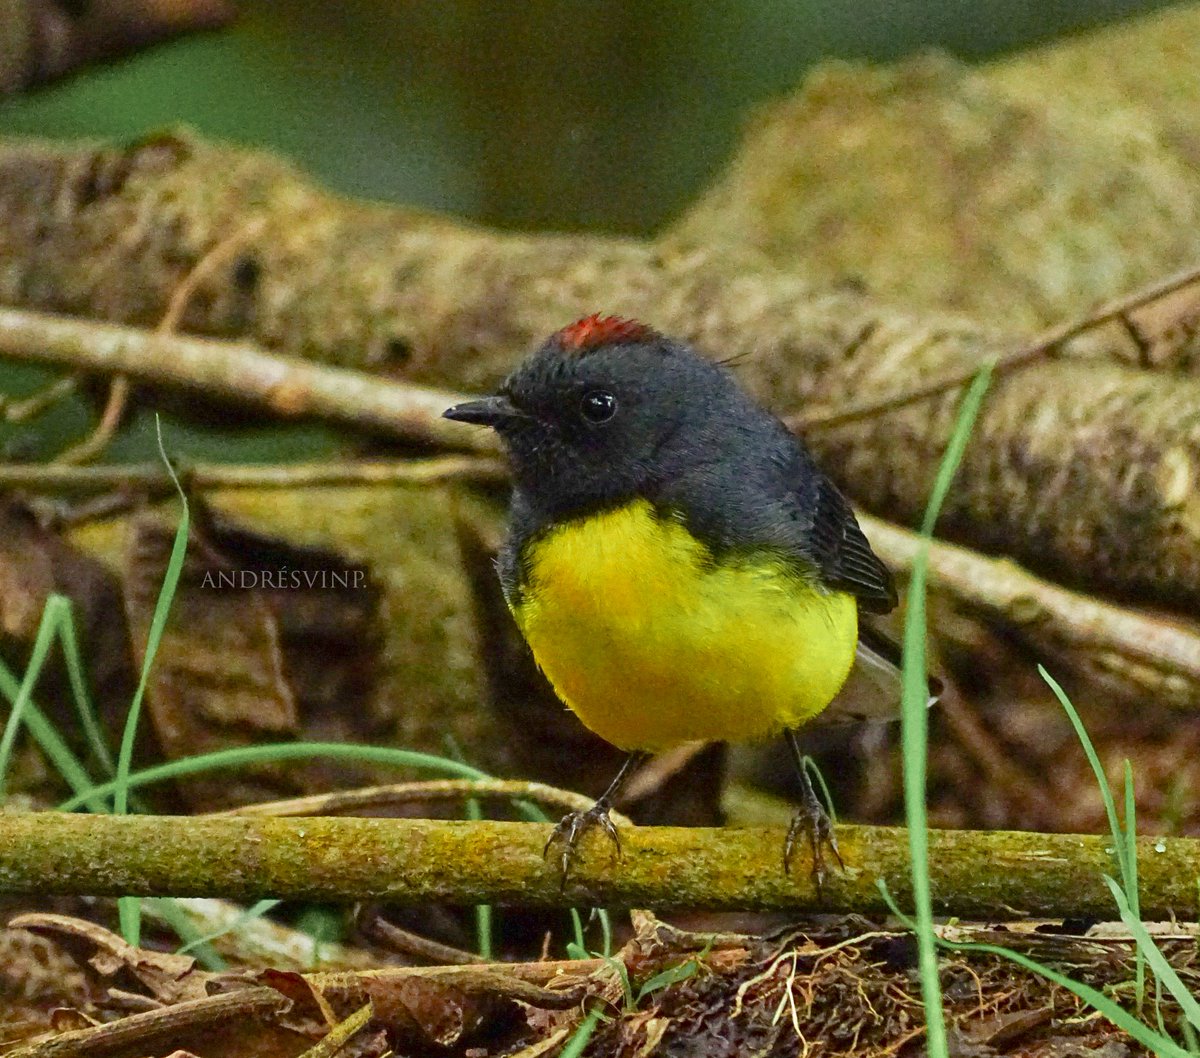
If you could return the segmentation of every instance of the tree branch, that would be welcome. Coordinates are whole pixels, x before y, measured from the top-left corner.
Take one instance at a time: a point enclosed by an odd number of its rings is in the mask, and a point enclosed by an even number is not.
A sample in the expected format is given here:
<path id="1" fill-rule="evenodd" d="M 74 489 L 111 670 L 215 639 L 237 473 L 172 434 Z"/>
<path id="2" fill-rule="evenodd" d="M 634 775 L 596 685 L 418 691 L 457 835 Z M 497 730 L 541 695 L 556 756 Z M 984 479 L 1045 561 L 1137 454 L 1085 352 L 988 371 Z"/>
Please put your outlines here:
<path id="1" fill-rule="evenodd" d="M 219 489 L 306 488 L 360 485 L 439 484 L 451 481 L 490 483 L 507 481 L 507 470 L 501 461 L 480 456 L 451 455 L 426 459 L 273 464 L 183 464 L 176 469 L 189 488 L 199 491 Z M 176 487 L 166 468 L 160 463 L 76 466 L 61 464 L 0 464 L 0 488 L 22 488 L 60 493 L 142 488 L 155 494 L 170 495 Z"/>
<path id="2" fill-rule="evenodd" d="M 830 910 L 876 913 L 888 910 L 876 882 L 882 879 L 902 906 L 909 900 L 907 837 L 902 829 L 840 826 L 838 837 L 848 869 L 829 878 L 819 899 L 804 859 L 787 876 L 781 868 L 783 832 L 773 829 L 623 827 L 623 859 L 616 861 L 610 845 L 589 837 L 565 887 L 542 851 L 550 829 L 538 824 L 349 818 L 126 817 L 15 813 L 0 815 L 0 891 L 23 894 L 161 895 L 334 900 L 369 899 L 552 906 Z M 1042 916 L 1106 916 L 1114 911 L 1102 876 L 1115 870 L 1109 840 L 1094 836 L 1001 832 L 932 831 L 929 838 L 935 902 L 940 912 L 965 917 L 1011 916 L 1014 910 Z M 1196 916 L 1195 879 L 1200 872 L 1200 839 L 1150 838 L 1139 842 L 1142 909 L 1147 918 Z"/>
<path id="3" fill-rule="evenodd" d="M 1028 572 L 1009 559 L 992 558 L 958 546 L 935 540 L 929 548 L 930 589 L 953 599 L 971 615 L 1010 626 L 1039 653 L 1056 656 L 1097 683 L 1135 701 L 1150 699 L 1183 709 L 1200 709 L 1200 627 L 1191 621 L 1108 603 L 1064 588 Z M 921 543 L 917 535 L 891 523 L 859 513 L 860 522 L 879 555 L 897 572 L 908 572 Z"/>
<path id="4" fill-rule="evenodd" d="M 445 408 L 463 398 L 457 393 L 391 381 L 380 377 L 265 352 L 251 343 L 219 341 L 0 307 L 0 350 L 4 355 L 31 362 L 63 365 L 90 372 L 121 374 L 146 383 L 174 386 L 206 395 L 253 404 L 281 416 L 326 418 L 412 441 L 457 449 L 497 452 L 497 446 L 489 432 L 466 428 L 440 417 Z"/>

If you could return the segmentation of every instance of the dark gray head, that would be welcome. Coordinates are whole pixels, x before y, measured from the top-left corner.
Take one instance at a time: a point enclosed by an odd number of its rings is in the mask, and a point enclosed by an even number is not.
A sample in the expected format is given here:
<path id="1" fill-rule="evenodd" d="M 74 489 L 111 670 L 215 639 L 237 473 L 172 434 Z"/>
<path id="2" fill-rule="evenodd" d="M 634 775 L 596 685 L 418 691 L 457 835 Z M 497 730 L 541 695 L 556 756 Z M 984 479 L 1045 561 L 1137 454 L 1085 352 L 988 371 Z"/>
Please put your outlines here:
<path id="1" fill-rule="evenodd" d="M 714 464 L 728 457 L 730 446 L 748 440 L 748 427 L 774 422 L 744 395 L 726 371 L 689 348 L 634 321 L 593 315 L 557 332 L 509 376 L 495 396 L 447 409 L 447 418 L 496 428 L 510 454 L 516 483 L 524 501 L 543 517 L 562 517 L 614 505 L 638 495 L 654 499 L 664 483 L 704 462 Z"/>

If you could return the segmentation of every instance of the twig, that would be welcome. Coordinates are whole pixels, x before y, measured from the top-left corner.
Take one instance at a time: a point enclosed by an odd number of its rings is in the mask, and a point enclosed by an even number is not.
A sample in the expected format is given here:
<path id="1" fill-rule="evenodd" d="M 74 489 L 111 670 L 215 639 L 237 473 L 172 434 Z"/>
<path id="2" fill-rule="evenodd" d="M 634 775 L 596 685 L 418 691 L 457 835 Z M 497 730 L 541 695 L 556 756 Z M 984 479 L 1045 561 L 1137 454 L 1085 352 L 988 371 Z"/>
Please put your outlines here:
<path id="1" fill-rule="evenodd" d="M 432 484 L 455 480 L 483 483 L 506 481 L 507 472 L 502 462 L 482 456 L 446 456 L 427 459 L 280 464 L 198 464 L 180 467 L 180 473 L 192 490 L 333 487 L 353 485 Z M 0 488 L 16 488 L 60 492 L 104 491 L 113 489 L 174 491 L 173 482 L 161 463 L 85 466 L 0 464 Z"/>
<path id="2" fill-rule="evenodd" d="M 1010 373 L 1052 354 L 1069 341 L 1091 330 L 1120 319 L 1130 331 L 1135 327 L 1127 318 L 1128 314 L 1200 280 L 1200 267 L 1193 267 L 1146 288 L 1108 303 L 1086 315 L 1050 328 L 1026 346 L 998 358 L 993 369 L 995 375 Z M 969 384 L 979 371 L 977 364 L 967 370 L 947 375 L 926 385 L 914 387 L 897 394 L 869 399 L 843 407 L 831 412 L 803 413 L 791 416 L 786 421 L 790 428 L 800 433 L 833 428 L 908 406 Z"/>
<path id="3" fill-rule="evenodd" d="M 131 389 L 127 375 L 116 375 L 110 382 L 108 396 L 99 422 L 93 431 L 81 442 L 67 449 L 56 457 L 58 464 L 75 465 L 88 463 L 106 449 L 119 428 L 128 403 Z"/>
<path id="4" fill-rule="evenodd" d="M 333 1026 L 324 1038 L 314 1046 L 301 1054 L 298 1058 L 333 1058 L 356 1035 L 369 1024 L 374 1012 L 374 1004 L 369 1002 Z"/>
<path id="5" fill-rule="evenodd" d="M 584 842 L 566 885 L 542 852 L 551 828 L 527 823 L 343 818 L 153 817 L 82 816 L 54 813 L 0 814 L 0 891 L 17 894 L 220 895 L 237 899 L 387 900 L 414 903 L 433 901 L 550 906 L 831 910 L 881 913 L 887 910 L 876 882 L 882 879 L 903 906 L 910 897 L 906 832 L 893 828 L 839 826 L 838 839 L 848 869 L 827 878 L 819 896 L 804 862 L 785 875 L 781 865 L 783 834 L 779 829 L 628 827 L 622 830 L 622 858 L 594 834 Z M 1102 879 L 1114 869 L 1109 839 L 1097 836 L 1002 832 L 931 831 L 930 840 L 933 891 L 938 912 L 978 918 L 1010 917 L 1014 908 L 1036 915 L 1098 917 L 1111 913 L 1111 896 Z M 1149 918 L 1196 917 L 1195 878 L 1200 872 L 1200 839 L 1149 838 L 1139 841 L 1142 912 Z"/>
<path id="6" fill-rule="evenodd" d="M 383 918 L 375 905 L 365 905 L 357 916 L 358 931 L 374 942 L 406 956 L 414 957 L 435 964 L 477 965 L 487 961 L 476 954 L 430 939 L 397 926 Z"/>
<path id="7" fill-rule="evenodd" d="M 231 1018 L 264 1018 L 281 1012 L 289 1006 L 291 1000 L 273 988 L 257 987 L 173 1004 L 127 1017 L 111 1023 L 57 1034 L 52 1038 L 9 1052 L 9 1058 L 86 1058 L 117 1053 L 149 1053 L 164 1044 L 169 1045 L 182 1034 L 228 1023 Z"/>
<path id="8" fill-rule="evenodd" d="M 459 801 L 470 798 L 523 799 L 545 804 L 567 812 L 590 809 L 595 798 L 532 781 L 494 779 L 490 780 L 432 780 L 381 785 L 242 806 L 209 815 L 214 816 L 265 816 L 286 817 L 349 814 L 371 808 L 448 800 Z M 627 818 L 614 811 L 612 815 L 617 825 L 633 825 Z"/>
<path id="9" fill-rule="evenodd" d="M 81 380 L 80 375 L 70 375 L 59 378 L 27 397 L 19 399 L 0 394 L 0 416 L 6 422 L 13 424 L 23 423 L 40 414 L 75 392 Z"/>
<path id="10" fill-rule="evenodd" d="M 257 405 L 283 417 L 310 416 L 338 421 L 408 441 L 455 449 L 494 453 L 499 450 L 490 434 L 442 419 L 442 410 L 463 398 L 456 393 L 392 381 L 361 372 L 327 366 L 296 358 L 268 353 L 254 343 L 221 341 L 182 335 L 161 335 L 142 329 L 10 308 L 0 308 L 0 348 L 4 355 L 31 362 L 60 364 L 93 373 L 126 374 L 132 379 L 152 384 L 181 387 L 213 397 L 222 397 Z"/>
<path id="11" fill-rule="evenodd" d="M 227 258 L 249 238 L 261 231 L 265 220 L 260 216 L 251 218 L 208 250 L 185 276 L 170 297 L 166 311 L 155 330 L 156 335 L 166 336 L 176 332 L 189 303 L 202 282 L 210 276 Z M 85 440 L 60 454 L 56 462 L 77 465 L 90 462 L 106 448 L 115 436 L 128 405 L 131 391 L 128 375 L 118 374 L 111 379 L 108 397 L 98 425 Z"/>
<path id="12" fill-rule="evenodd" d="M 215 243 L 204 253 L 171 294 L 166 310 L 156 330 L 160 334 L 171 334 L 178 330 L 184 314 L 201 283 L 213 275 L 218 267 L 222 264 L 240 247 L 263 231 L 266 221 L 263 215 L 250 217 L 233 231 Z"/>

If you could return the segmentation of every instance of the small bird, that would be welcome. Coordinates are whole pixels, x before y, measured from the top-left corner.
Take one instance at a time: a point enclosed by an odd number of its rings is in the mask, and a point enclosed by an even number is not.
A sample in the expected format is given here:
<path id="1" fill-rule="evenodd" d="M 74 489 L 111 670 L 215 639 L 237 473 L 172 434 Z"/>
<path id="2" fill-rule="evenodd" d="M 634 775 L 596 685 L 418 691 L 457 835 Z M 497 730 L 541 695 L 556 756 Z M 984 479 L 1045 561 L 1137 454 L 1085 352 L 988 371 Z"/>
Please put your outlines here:
<path id="1" fill-rule="evenodd" d="M 588 728 L 629 755 L 612 784 L 589 810 L 565 816 L 546 846 L 561 840 L 564 881 L 577 840 L 591 826 L 600 826 L 621 849 L 609 812 L 621 786 L 647 754 L 695 741 L 743 741 L 785 735 L 799 770 L 802 800 L 784 843 L 785 871 L 801 828 L 808 833 L 818 886 L 824 878 L 824 846 L 842 863 L 828 815 L 813 790 L 794 732 L 821 714 L 841 720 L 895 716 L 899 699 L 898 649 L 858 620 L 860 611 L 887 613 L 898 601 L 892 578 L 867 541 L 848 502 L 781 421 L 749 398 L 726 368 L 637 321 L 592 315 L 555 333 L 507 378 L 496 395 L 449 407 L 446 418 L 496 429 L 509 454 L 514 479 L 509 536 L 497 560 L 503 593 L 520 630 L 557 694 Z M 854 667 L 859 693 L 838 698 Z"/>

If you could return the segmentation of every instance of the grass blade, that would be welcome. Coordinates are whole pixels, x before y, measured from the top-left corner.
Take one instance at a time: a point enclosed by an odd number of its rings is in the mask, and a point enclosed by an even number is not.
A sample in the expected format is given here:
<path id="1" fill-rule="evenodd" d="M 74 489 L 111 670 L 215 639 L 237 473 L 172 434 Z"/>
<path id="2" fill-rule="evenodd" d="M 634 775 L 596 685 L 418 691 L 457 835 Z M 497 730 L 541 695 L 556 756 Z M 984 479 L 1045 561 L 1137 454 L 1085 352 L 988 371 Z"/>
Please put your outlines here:
<path id="1" fill-rule="evenodd" d="M 953 941 L 935 936 L 936 943 L 947 951 L 993 955 L 1010 961 L 1033 973 L 1037 974 L 1071 992 L 1160 1058 L 1187 1058 L 1189 1053 L 1164 1034 L 1159 1034 L 1136 1018 L 1105 994 L 1025 955 L 1002 946 L 983 943 Z M 882 878 L 877 884 L 884 899 L 893 914 L 910 930 L 916 931 L 918 925 L 898 908 Z"/>
<path id="2" fill-rule="evenodd" d="M 986 944 L 943 942 L 948 948 L 957 951 L 996 955 L 1009 960 L 1073 993 L 1138 1042 L 1160 1058 L 1190 1058 L 1188 1052 L 1168 1037 L 1157 1033 L 1103 993 L 1071 978 L 1020 953 L 999 946 Z"/>
<path id="3" fill-rule="evenodd" d="M 475 906 L 475 913 L 477 948 L 479 955 L 486 960 L 491 961 L 493 957 L 493 910 L 490 904 L 480 904 Z M 477 799 L 469 799 L 466 803 L 466 813 L 468 818 L 474 821 L 478 821 L 483 819 L 482 807 Z"/>
<path id="4" fill-rule="evenodd" d="M 600 1014 L 597 1008 L 589 1013 L 576 1029 L 560 1053 L 558 1058 L 580 1058 L 600 1020 Z"/>
<path id="5" fill-rule="evenodd" d="M 223 972 L 229 968 L 227 963 L 208 943 L 209 938 L 201 937 L 177 900 L 169 898 L 153 899 L 151 906 L 171 929 L 186 944 L 179 951 L 191 951 L 197 962 L 207 969 L 214 972 Z M 141 905 L 139 898 L 139 910 Z"/>
<path id="6" fill-rule="evenodd" d="M 103 799 L 93 793 L 94 780 L 42 711 L 31 700 L 26 702 L 24 710 L 24 724 L 44 754 L 75 793 L 79 805 L 85 805 L 92 811 L 105 812 L 109 809 Z M 21 685 L 12 673 L 0 662 L 0 693 L 12 703 L 16 700 Z"/>
<path id="7" fill-rule="evenodd" d="M 1104 880 L 1114 897 L 1122 920 L 1135 940 L 1138 950 L 1143 953 L 1153 972 L 1179 1004 L 1190 1025 L 1200 1030 L 1200 1005 L 1158 947 L 1141 921 L 1140 916 L 1136 915 L 1121 888 L 1112 877 L 1105 876 Z"/>
<path id="8" fill-rule="evenodd" d="M 422 771 L 432 771 L 460 778 L 487 779 L 491 776 L 471 766 L 451 759 L 411 750 L 360 744 L 324 742 L 292 742 L 238 747 L 183 758 L 129 773 L 125 786 L 130 790 L 209 771 L 230 769 L 256 764 L 319 758 L 357 761 Z M 85 797 L 112 795 L 117 786 L 116 780 L 93 785 L 59 805 L 60 810 L 70 810 L 80 807 Z"/>
<path id="9" fill-rule="evenodd" d="M 1136 806 L 1132 766 L 1129 760 L 1125 759 L 1123 765 L 1124 791 L 1124 833 L 1125 860 L 1128 870 L 1125 894 L 1134 918 L 1141 922 L 1136 835 Z M 1143 1015 L 1145 1003 L 1145 958 L 1141 945 L 1136 947 L 1135 978 L 1135 988 L 1136 1004 L 1139 1015 Z"/>
<path id="10" fill-rule="evenodd" d="M 81 726 L 94 757 L 106 774 L 115 775 L 115 765 L 107 739 L 104 734 L 85 679 L 83 661 L 79 647 L 71 601 L 63 596 L 65 611 L 59 630 L 68 677 Z"/>
<path id="11" fill-rule="evenodd" d="M 187 938 L 185 943 L 176 950 L 176 954 L 185 954 L 199 947 L 208 945 L 215 940 L 239 930 L 244 925 L 262 916 L 280 904 L 281 900 L 268 898 L 259 901 L 245 910 L 223 928 L 207 934 Z M 183 933 L 179 934 L 183 940 Z"/>
<path id="12" fill-rule="evenodd" d="M 925 603 L 929 542 L 941 508 L 960 463 L 991 376 L 992 367 L 988 364 L 979 372 L 963 398 L 949 444 L 941 462 L 921 526 L 921 542 L 914 560 L 909 584 L 904 632 L 902 671 L 902 740 L 904 763 L 904 790 L 910 854 L 920 974 L 927 1029 L 927 1045 L 930 1058 L 946 1058 L 948 1047 L 944 1021 L 933 920 L 928 857 L 928 827 L 925 801 L 926 793 L 928 680 L 925 651 L 926 622 Z"/>
<path id="13" fill-rule="evenodd" d="M 40 676 L 50 652 L 57 638 L 57 627 L 61 619 L 64 600 L 61 596 L 52 595 L 46 601 L 36 634 L 28 665 L 16 693 L 8 720 L 0 739 L 0 803 L 6 798 L 7 773 L 17 733 L 28 709 L 33 690 Z"/>
<path id="14" fill-rule="evenodd" d="M 1037 671 L 1050 688 L 1069 717 L 1095 776 L 1101 794 L 1113 841 L 1119 869 L 1126 892 L 1130 889 L 1131 869 L 1127 859 L 1127 848 L 1117 815 L 1115 803 L 1106 774 L 1080 716 L 1064 690 L 1040 663 Z"/>
<path id="15" fill-rule="evenodd" d="M 187 499 L 163 447 L 160 420 L 155 416 L 159 451 L 180 497 L 182 509 L 171 552 L 151 621 L 138 684 L 128 712 L 120 746 L 115 777 L 113 813 L 124 814 L 128 811 L 129 777 L 133 751 L 142 705 L 152 666 L 160 644 L 184 562 L 190 525 L 190 513 Z M 140 900 L 135 897 L 122 897 L 117 903 L 122 934 L 129 945 L 138 946 L 140 941 Z"/>
<path id="16" fill-rule="evenodd" d="M 319 758 L 365 762 L 398 768 L 432 772 L 463 778 L 482 780 L 492 778 L 489 774 L 456 760 L 416 751 L 387 747 L 342 743 L 312 742 L 295 742 L 233 748 L 185 758 L 129 773 L 125 785 L 128 790 L 215 770 L 233 769 L 256 764 Z M 69 811 L 115 793 L 116 781 L 94 784 L 86 778 L 75 794 L 58 806 L 60 810 Z M 545 823 L 550 820 L 538 805 L 517 798 L 514 802 L 518 811 L 529 821 Z M 570 912 L 574 938 L 581 948 L 586 944 L 582 920 L 574 908 Z M 611 929 L 606 912 L 599 910 L 603 929 L 611 936 Z"/>

